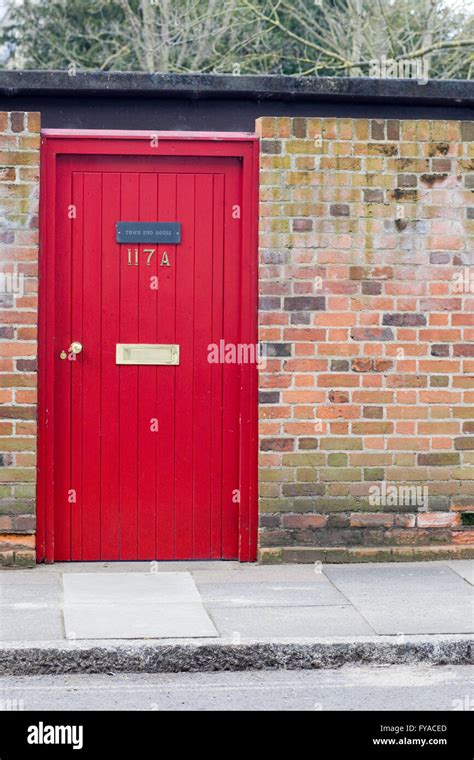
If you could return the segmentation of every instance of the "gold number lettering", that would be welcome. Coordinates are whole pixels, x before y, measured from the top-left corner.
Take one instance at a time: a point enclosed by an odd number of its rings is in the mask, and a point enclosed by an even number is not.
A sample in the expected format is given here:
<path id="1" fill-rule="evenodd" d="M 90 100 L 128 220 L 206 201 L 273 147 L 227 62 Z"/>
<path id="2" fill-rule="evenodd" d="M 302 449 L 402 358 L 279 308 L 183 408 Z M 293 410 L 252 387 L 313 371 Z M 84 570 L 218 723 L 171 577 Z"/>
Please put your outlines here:
<path id="1" fill-rule="evenodd" d="M 127 262 L 128 266 L 139 266 L 139 249 L 137 248 L 134 249 L 134 260 L 132 264 L 132 249 L 128 248 L 127 251 Z M 153 257 L 156 252 L 156 248 L 149 248 L 147 249 L 143 249 L 143 253 L 148 255 L 146 259 L 146 266 L 150 266 L 151 261 Z M 167 256 L 166 252 L 163 256 Z M 169 261 L 167 265 L 169 266 Z"/>
<path id="2" fill-rule="evenodd" d="M 127 264 L 128 266 L 132 266 L 132 251 L 131 249 L 127 249 Z M 134 265 L 138 267 L 138 248 L 136 248 L 135 251 L 135 257 Z"/>
<path id="3" fill-rule="evenodd" d="M 143 253 L 147 253 L 149 254 L 146 261 L 146 266 L 150 266 L 150 263 L 152 258 L 156 251 L 156 249 L 152 248 L 154 249 L 148 248 L 150 249 L 144 249 Z"/>

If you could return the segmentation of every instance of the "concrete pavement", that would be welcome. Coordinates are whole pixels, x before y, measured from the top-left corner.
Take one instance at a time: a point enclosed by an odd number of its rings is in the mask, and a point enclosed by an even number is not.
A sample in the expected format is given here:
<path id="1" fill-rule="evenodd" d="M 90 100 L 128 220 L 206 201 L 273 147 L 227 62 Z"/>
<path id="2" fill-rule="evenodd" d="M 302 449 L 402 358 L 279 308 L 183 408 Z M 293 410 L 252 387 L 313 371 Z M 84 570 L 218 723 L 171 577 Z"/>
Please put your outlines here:
<path id="1" fill-rule="evenodd" d="M 405 662 L 462 663 L 472 661 L 473 603 L 473 561 L 334 565 L 291 565 L 263 566 L 224 562 L 162 563 L 74 563 L 37 566 L 34 570 L 5 569 L 0 572 L 0 673 L 63 672 L 101 672 L 105 669 L 148 672 L 186 670 L 331 667 L 349 662 Z M 200 595 L 200 599 L 217 632 L 213 638 L 147 638 L 125 641 L 114 634 L 114 626 L 108 626 L 107 640 L 67 638 L 64 625 L 64 580 L 70 573 L 120 577 L 119 586 L 126 587 L 129 574 L 189 573 Z"/>

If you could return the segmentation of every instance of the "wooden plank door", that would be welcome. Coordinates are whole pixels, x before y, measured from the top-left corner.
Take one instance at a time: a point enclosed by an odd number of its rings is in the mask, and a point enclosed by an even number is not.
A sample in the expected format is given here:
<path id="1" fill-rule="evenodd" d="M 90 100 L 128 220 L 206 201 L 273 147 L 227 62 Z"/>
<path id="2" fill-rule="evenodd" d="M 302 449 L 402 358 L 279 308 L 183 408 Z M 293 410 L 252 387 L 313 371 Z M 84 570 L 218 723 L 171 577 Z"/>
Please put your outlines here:
<path id="1" fill-rule="evenodd" d="M 54 559 L 59 560 L 237 559 L 239 550 L 239 458 L 240 436 L 239 401 L 241 364 L 209 361 L 211 345 L 238 344 L 241 326 L 241 224 L 233 209 L 241 205 L 242 188 L 241 163 L 235 158 L 148 158 L 119 156 L 65 157 L 58 161 L 56 220 L 55 302 L 54 375 L 56 412 L 54 422 Z M 181 243 L 172 245 L 159 243 L 117 244 L 114 225 L 119 221 L 181 222 Z M 116 344 L 179 344 L 180 358 L 178 366 L 116 364 Z M 82 344 L 82 351 L 76 355 L 68 350 L 73 340 Z"/>

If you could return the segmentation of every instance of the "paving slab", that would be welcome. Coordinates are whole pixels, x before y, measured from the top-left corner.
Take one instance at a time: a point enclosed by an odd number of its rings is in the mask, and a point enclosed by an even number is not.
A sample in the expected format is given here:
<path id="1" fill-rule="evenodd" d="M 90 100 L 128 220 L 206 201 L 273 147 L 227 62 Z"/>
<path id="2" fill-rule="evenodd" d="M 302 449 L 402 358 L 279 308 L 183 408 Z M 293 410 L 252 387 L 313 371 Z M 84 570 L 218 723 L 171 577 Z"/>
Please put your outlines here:
<path id="1" fill-rule="evenodd" d="M 196 581 L 203 600 L 206 605 L 229 607 L 253 607 L 268 606 L 278 607 L 343 605 L 348 603 L 345 598 L 328 579 L 323 576 L 318 578 L 303 579 L 299 581 L 287 582 L 275 580 L 271 582 L 258 582 L 252 581 L 244 582 L 204 583 L 197 578 Z"/>
<path id="2" fill-rule="evenodd" d="M 370 624 L 378 634 L 408 634 L 473 633 L 474 627 L 472 587 L 448 566 L 416 563 L 412 565 L 360 565 L 355 572 L 350 566 L 325 566 L 324 571 L 326 575 Z"/>
<path id="3" fill-rule="evenodd" d="M 87 604 L 71 606 L 65 605 L 64 612 L 66 635 L 68 639 L 161 639 L 219 637 L 217 632 L 202 604 L 191 603 L 165 604 L 153 603 L 152 605 L 144 604 L 134 604 L 126 607 L 122 604 L 97 605 Z"/>
<path id="4" fill-rule="evenodd" d="M 109 639 L 218 637 L 218 634 L 201 601 L 199 593 L 190 574 L 184 573 L 123 573 L 111 575 L 97 573 L 64 575 L 64 619 L 67 639 Z"/>
<path id="5" fill-rule="evenodd" d="M 64 631 L 62 619 L 62 589 L 58 578 L 50 577 L 44 578 L 40 584 L 36 578 L 34 583 L 27 582 L 27 572 L 19 571 L 14 577 L 11 573 L 0 574 L 0 641 L 45 641 L 63 639 Z"/>
<path id="6" fill-rule="evenodd" d="M 187 572 L 149 573 L 117 573 L 109 575 L 100 573 L 78 574 L 67 574 L 63 576 L 64 596 L 66 604 L 77 604 L 122 603 L 126 605 L 142 603 L 147 604 L 161 603 L 166 604 L 189 603 L 201 603 L 201 598 L 199 592 L 191 575 Z"/>
<path id="7" fill-rule="evenodd" d="M 11 586 L 18 586 L 22 585 L 30 587 L 47 585 L 61 587 L 61 573 L 57 570 L 44 572 L 41 565 L 27 570 L 19 570 L 10 568 L 0 569 L 0 595 L 4 588 Z"/>
<path id="8" fill-rule="evenodd" d="M 472 585 L 474 585 L 474 561 L 470 560 L 458 560 L 456 561 L 448 561 L 446 564 L 455 572 L 463 578 Z"/>
<path id="9" fill-rule="evenodd" d="M 62 601 L 62 589 L 60 583 L 53 582 L 40 584 L 28 585 L 24 583 L 20 584 L 11 584 L 0 588 L 0 615 L 1 617 L 3 607 L 26 608 L 34 609 L 35 608 L 42 609 L 45 605 L 52 606 L 60 606 Z"/>
<path id="10" fill-rule="evenodd" d="M 55 641 L 64 639 L 64 630 L 61 610 L 59 605 L 28 609 L 17 609 L 5 606 L 0 608 L 0 641 L 17 641 L 40 642 Z"/>
<path id="11" fill-rule="evenodd" d="M 239 607 L 233 608 L 207 603 L 207 608 L 221 636 L 242 641 L 249 639 L 277 639 L 282 640 L 299 638 L 373 635 L 374 631 L 358 612 L 352 606 L 329 606 L 319 607 L 313 606 L 269 607 L 261 606 L 257 608 Z"/>

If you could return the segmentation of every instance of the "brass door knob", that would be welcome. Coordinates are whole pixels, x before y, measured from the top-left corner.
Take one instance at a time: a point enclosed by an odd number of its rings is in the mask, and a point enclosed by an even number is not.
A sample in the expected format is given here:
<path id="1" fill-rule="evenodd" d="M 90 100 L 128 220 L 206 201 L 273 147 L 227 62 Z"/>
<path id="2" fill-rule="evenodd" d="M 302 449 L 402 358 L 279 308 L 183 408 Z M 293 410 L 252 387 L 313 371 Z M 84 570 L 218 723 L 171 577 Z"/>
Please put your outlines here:
<path id="1" fill-rule="evenodd" d="M 72 342 L 68 350 L 70 353 L 74 354 L 78 354 L 82 352 L 83 348 L 82 344 L 77 341 L 73 341 L 75 342 Z"/>

